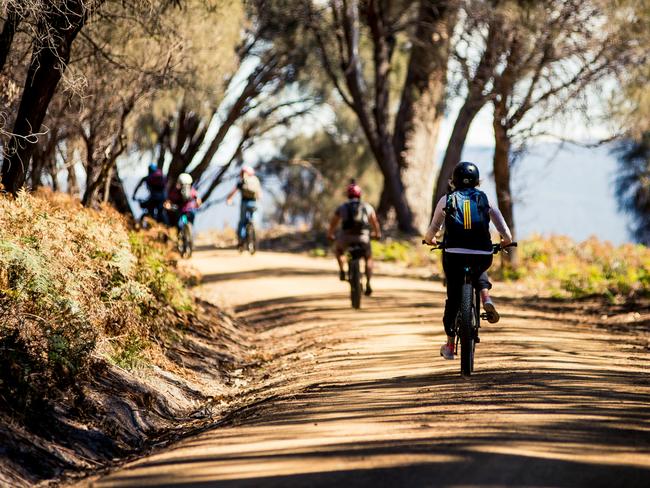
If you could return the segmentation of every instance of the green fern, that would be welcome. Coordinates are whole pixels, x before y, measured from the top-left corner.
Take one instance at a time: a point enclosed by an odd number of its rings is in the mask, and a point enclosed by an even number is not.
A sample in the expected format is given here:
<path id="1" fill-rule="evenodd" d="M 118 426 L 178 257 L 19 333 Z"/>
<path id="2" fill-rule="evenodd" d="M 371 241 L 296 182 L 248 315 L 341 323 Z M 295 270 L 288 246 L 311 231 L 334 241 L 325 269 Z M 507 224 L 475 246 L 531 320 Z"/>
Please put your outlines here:
<path id="1" fill-rule="evenodd" d="M 52 292 L 53 282 L 51 277 L 47 270 L 45 259 L 36 250 L 21 246 L 10 241 L 0 240 L 0 266 L 6 269 L 10 287 L 21 294 L 26 294 L 47 295 Z"/>

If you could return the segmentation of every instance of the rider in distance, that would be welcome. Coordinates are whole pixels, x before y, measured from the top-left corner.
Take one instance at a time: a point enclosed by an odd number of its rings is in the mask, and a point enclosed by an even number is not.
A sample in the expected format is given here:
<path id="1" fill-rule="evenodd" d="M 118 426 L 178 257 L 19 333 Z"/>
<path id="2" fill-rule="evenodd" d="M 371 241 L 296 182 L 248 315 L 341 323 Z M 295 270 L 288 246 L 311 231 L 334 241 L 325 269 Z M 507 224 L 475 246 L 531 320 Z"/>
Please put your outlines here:
<path id="1" fill-rule="evenodd" d="M 347 187 L 346 191 L 348 200 L 337 208 L 330 222 L 328 234 L 328 239 L 335 242 L 335 253 L 340 272 L 340 280 L 345 282 L 346 278 L 343 255 L 348 247 L 354 244 L 361 245 L 365 252 L 364 256 L 365 264 L 366 281 L 365 294 L 369 297 L 372 293 L 370 281 L 372 276 L 373 262 L 370 241 L 370 237 L 380 238 L 381 230 L 379 222 L 374 209 L 370 204 L 361 201 L 362 190 L 353 180 Z M 342 227 L 336 236 L 336 233 L 340 223 Z"/>

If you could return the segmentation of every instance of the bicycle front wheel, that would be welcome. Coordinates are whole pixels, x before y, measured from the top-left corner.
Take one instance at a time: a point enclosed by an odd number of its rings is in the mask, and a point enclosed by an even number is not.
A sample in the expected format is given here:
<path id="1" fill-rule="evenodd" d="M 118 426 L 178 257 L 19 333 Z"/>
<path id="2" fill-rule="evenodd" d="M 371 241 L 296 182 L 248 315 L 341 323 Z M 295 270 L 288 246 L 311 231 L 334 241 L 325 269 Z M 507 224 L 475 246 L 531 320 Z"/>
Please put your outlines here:
<path id="1" fill-rule="evenodd" d="M 352 259 L 349 264 L 349 278 L 351 290 L 351 301 L 353 309 L 359 309 L 361 306 L 361 297 L 362 293 L 361 284 L 360 268 L 358 259 Z"/>
<path id="2" fill-rule="evenodd" d="M 183 227 L 181 235 L 182 249 L 181 256 L 185 258 L 190 258 L 192 254 L 193 249 L 192 234 L 192 226 L 189 222 Z"/>
<path id="3" fill-rule="evenodd" d="M 249 223 L 246 228 L 247 238 L 247 249 L 251 255 L 255 254 L 257 246 L 256 236 L 255 233 L 255 229 L 252 223 Z"/>
<path id="4" fill-rule="evenodd" d="M 474 319 L 473 308 L 473 287 L 469 284 L 464 284 L 462 288 L 461 303 L 460 311 L 461 321 L 459 330 L 461 351 L 460 350 L 461 362 L 461 374 L 465 376 L 470 376 L 473 370 L 474 362 L 474 356 L 475 344 L 473 330 L 473 323 Z"/>

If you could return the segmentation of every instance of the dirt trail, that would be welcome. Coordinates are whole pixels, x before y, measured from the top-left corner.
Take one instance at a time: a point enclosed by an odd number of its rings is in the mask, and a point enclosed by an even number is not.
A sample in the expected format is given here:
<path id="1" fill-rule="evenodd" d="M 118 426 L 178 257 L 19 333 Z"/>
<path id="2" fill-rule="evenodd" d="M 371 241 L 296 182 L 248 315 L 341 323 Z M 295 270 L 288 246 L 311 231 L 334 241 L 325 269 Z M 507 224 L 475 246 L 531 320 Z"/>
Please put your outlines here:
<path id="1" fill-rule="evenodd" d="M 439 283 L 380 276 L 375 280 L 375 296 L 365 301 L 363 311 L 351 312 L 345 283 L 339 283 L 330 261 L 270 253 L 240 257 L 229 251 L 199 251 L 193 262 L 207 278 L 201 293 L 218 304 L 229 303 L 243 320 L 265 324 L 264 334 L 274 341 L 310 331 L 331 342 L 330 347 L 295 363 L 295 394 L 266 403 L 232 425 L 205 432 L 166 451 L 134 463 L 95 483 L 97 487 L 146 485 L 183 487 L 358 486 L 648 486 L 650 480 L 650 359 L 643 338 L 631 333 L 614 333 L 577 320 L 525 307 L 524 301 L 500 297 L 502 320 L 497 326 L 484 326 L 477 352 L 476 374 L 469 380 L 460 379 L 458 361 L 443 361 L 437 353 L 444 336 L 440 322 L 445 291 Z"/>

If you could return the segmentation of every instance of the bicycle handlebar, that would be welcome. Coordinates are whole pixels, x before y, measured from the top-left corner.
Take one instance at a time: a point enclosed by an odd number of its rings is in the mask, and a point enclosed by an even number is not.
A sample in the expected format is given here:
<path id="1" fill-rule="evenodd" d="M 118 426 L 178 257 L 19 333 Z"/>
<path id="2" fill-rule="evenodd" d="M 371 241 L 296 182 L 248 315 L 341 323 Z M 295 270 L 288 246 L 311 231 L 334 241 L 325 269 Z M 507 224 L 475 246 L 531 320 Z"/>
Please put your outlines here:
<path id="1" fill-rule="evenodd" d="M 504 246 L 499 243 L 493 245 L 493 254 L 497 254 L 498 252 L 503 251 L 508 248 L 511 247 L 517 247 L 518 243 L 515 241 Z"/>
<path id="2" fill-rule="evenodd" d="M 498 252 L 503 251 L 508 248 L 511 247 L 517 247 L 518 243 L 515 241 L 504 246 L 499 243 L 497 244 L 493 244 L 493 254 L 497 254 Z M 437 246 L 433 246 L 432 245 L 431 250 L 444 250 L 445 248 L 443 244 L 438 244 Z M 430 245 L 424 240 L 421 241 L 423 245 Z"/>

